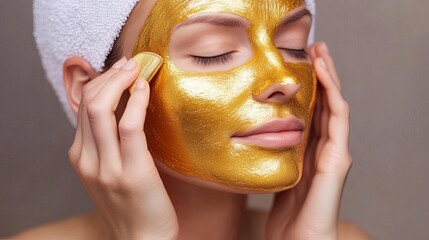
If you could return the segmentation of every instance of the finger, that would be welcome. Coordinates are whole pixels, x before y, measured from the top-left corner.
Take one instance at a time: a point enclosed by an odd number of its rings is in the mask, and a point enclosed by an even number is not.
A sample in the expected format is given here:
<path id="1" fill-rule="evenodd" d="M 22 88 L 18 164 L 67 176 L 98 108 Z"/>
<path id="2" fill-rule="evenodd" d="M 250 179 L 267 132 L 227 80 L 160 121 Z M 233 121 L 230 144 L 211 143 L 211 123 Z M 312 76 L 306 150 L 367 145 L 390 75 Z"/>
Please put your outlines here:
<path id="1" fill-rule="evenodd" d="M 316 71 L 319 81 L 322 85 L 324 87 L 330 109 L 331 110 L 333 115 L 340 115 L 344 113 L 343 110 L 344 104 L 346 103 L 341 94 L 339 89 L 336 86 L 332 77 L 328 71 L 325 64 L 324 59 L 320 58 L 319 57 L 316 61 Z"/>
<path id="2" fill-rule="evenodd" d="M 309 55 L 312 62 L 315 62 L 317 58 L 322 58 L 324 59 L 329 72 L 334 80 L 334 81 L 338 88 L 341 88 L 341 83 L 338 77 L 334 62 L 332 58 L 329 53 L 328 47 L 327 47 L 326 43 L 322 42 L 318 42 L 314 44 L 313 44 L 310 49 Z"/>
<path id="3" fill-rule="evenodd" d="M 82 148 L 82 114 L 80 110 L 80 105 L 79 108 L 77 115 L 77 122 L 75 136 L 72 144 L 69 150 L 68 154 L 70 162 L 75 169 L 77 168 L 77 163 L 80 157 Z"/>
<path id="4" fill-rule="evenodd" d="M 92 100 L 108 78 L 118 71 L 118 67 L 123 66 L 127 59 L 123 58 L 115 63 L 114 66 L 105 73 L 92 80 L 86 84 L 83 88 L 78 112 L 75 138 L 71 148 L 69 152 L 70 159 L 75 168 L 78 170 L 82 168 L 82 164 L 87 165 L 91 165 L 90 169 L 91 168 L 97 168 L 98 164 L 94 163 L 87 163 L 89 162 L 96 161 L 97 157 L 95 153 L 88 154 L 88 151 L 91 152 L 95 149 L 93 139 L 91 127 L 90 128 L 87 113 L 87 106 Z M 84 158 L 85 163 L 80 163 L 78 162 Z M 82 152 L 84 152 L 85 157 L 81 156 Z"/>
<path id="5" fill-rule="evenodd" d="M 312 123 L 316 137 L 319 138 L 321 137 L 321 125 L 322 113 L 322 109 L 323 101 L 322 103 L 323 96 L 323 92 L 320 86 L 318 86 L 317 93 L 317 98 L 315 106 L 314 114 Z"/>
<path id="6" fill-rule="evenodd" d="M 127 60 L 123 58 L 115 63 L 114 66 L 105 73 L 90 81 L 83 87 L 77 117 L 77 122 L 75 138 L 73 143 L 69 151 L 69 157 L 72 164 L 81 177 L 88 178 L 94 177 L 94 173 L 98 173 L 98 158 L 97 154 L 93 152 L 95 148 L 91 128 L 88 123 L 87 106 L 92 100 L 107 79 L 112 75 L 118 71 L 118 67 L 122 66 Z"/>
<path id="7" fill-rule="evenodd" d="M 314 43 L 309 49 L 309 55 L 311 62 L 314 62 L 318 56 L 317 55 L 316 50 L 317 46 L 321 43 Z"/>
<path id="8" fill-rule="evenodd" d="M 122 68 L 111 76 L 102 87 L 88 106 L 88 115 L 97 149 L 98 154 L 101 160 L 100 165 L 100 173 L 102 173 L 106 176 L 113 176 L 118 175 L 122 169 L 122 165 L 120 157 L 119 141 L 118 137 L 115 113 L 116 108 L 123 93 L 132 83 L 137 76 L 138 72 L 138 68 L 135 60 L 130 59 Z"/>
<path id="9" fill-rule="evenodd" d="M 320 158 L 320 153 L 328 139 L 329 139 L 329 128 L 330 112 L 329 107 L 327 103 L 326 93 L 322 90 L 321 97 L 321 109 L 320 128 L 320 137 L 316 147 L 315 159 L 315 163 L 317 167 L 318 166 L 318 162 Z"/>
<path id="10" fill-rule="evenodd" d="M 320 81 L 325 90 L 326 97 L 326 101 L 328 106 L 329 112 L 329 123 L 328 130 L 329 138 L 333 140 L 337 143 L 348 143 L 349 119 L 349 107 L 347 103 L 343 98 L 339 90 L 335 85 L 332 77 L 326 69 L 322 59 L 318 58 L 316 66 L 316 71 Z"/>
<path id="11" fill-rule="evenodd" d="M 126 63 L 126 59 L 127 58 L 123 57 L 113 65 L 111 69 L 110 69 L 105 73 L 87 83 L 84 87 L 82 91 L 83 93 L 81 97 L 81 102 L 79 103 L 86 107 L 88 104 L 99 90 L 104 84 L 103 82 L 119 70 L 117 69 L 121 67 Z M 69 151 L 69 156 L 71 161 L 74 166 L 80 156 L 82 145 L 82 114 L 80 106 L 77 115 L 77 122 L 75 135 L 73 143 Z M 88 94 L 88 92 L 93 92 L 92 94 Z"/>
<path id="12" fill-rule="evenodd" d="M 78 171 L 83 180 L 92 180 L 98 174 L 99 166 L 98 156 L 96 147 L 92 133 L 91 127 L 89 121 L 86 107 L 80 104 L 81 125 L 82 143 L 81 154 L 79 160 L 77 164 Z"/>
<path id="13" fill-rule="evenodd" d="M 77 119 L 77 125 L 76 130 L 75 139 L 69 153 L 70 158 L 75 169 L 76 169 L 83 180 L 87 180 L 94 177 L 98 171 L 98 157 L 95 150 L 96 150 L 95 144 L 93 138 L 91 127 L 89 123 L 87 111 L 87 106 L 92 100 L 104 83 L 105 77 L 101 75 L 84 86 L 79 107 Z M 113 71 L 110 71 L 111 74 Z"/>
<path id="14" fill-rule="evenodd" d="M 321 43 L 315 48 L 316 54 L 319 57 L 323 58 L 326 64 L 328 71 L 330 74 L 334 82 L 339 89 L 341 89 L 341 83 L 338 76 L 334 62 L 332 58 L 329 53 L 328 47 L 327 46 L 325 42 Z"/>
<path id="15" fill-rule="evenodd" d="M 127 61 L 128 60 L 124 57 L 118 61 L 108 70 L 104 73 L 92 80 L 87 83 L 84 87 L 83 92 L 90 92 L 88 91 L 94 92 L 93 96 L 89 99 L 91 100 L 95 95 L 103 86 L 107 79 L 108 79 L 113 75 L 117 73 L 120 69 Z M 89 104 L 84 102 L 84 105 L 86 106 Z"/>
<path id="16" fill-rule="evenodd" d="M 330 111 L 327 96 L 326 92 L 325 90 L 321 92 L 321 115 L 320 126 L 321 138 L 324 139 L 325 139 L 329 137 L 329 130 L 328 132 L 329 127 Z"/>
<path id="17" fill-rule="evenodd" d="M 147 148 L 146 138 L 144 132 L 144 123 L 146 115 L 146 111 L 149 101 L 150 90 L 149 85 L 144 79 L 140 78 L 137 81 L 136 87 L 133 91 L 129 100 L 127 106 L 119 124 L 119 131 L 121 146 L 122 157 L 125 171 L 128 169 L 144 169 L 148 171 L 153 171 L 155 167 L 150 154 Z M 144 168 L 140 167 L 142 163 L 145 164 Z"/>

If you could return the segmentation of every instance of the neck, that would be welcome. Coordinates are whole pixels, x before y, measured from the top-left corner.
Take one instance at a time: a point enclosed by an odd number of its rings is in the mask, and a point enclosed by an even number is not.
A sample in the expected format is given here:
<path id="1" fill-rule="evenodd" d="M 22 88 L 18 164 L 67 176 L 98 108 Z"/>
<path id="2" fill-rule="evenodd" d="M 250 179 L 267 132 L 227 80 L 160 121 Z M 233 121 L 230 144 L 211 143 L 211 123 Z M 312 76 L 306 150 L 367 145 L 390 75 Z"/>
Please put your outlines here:
<path id="1" fill-rule="evenodd" d="M 179 239 L 185 239 L 189 240 L 198 239 L 223 239 L 227 240 L 238 239 L 241 217 L 245 209 L 247 195 L 224 192 L 205 188 L 190 184 L 167 175 L 162 176 L 165 186 L 176 211 L 180 227 L 180 232 Z"/>

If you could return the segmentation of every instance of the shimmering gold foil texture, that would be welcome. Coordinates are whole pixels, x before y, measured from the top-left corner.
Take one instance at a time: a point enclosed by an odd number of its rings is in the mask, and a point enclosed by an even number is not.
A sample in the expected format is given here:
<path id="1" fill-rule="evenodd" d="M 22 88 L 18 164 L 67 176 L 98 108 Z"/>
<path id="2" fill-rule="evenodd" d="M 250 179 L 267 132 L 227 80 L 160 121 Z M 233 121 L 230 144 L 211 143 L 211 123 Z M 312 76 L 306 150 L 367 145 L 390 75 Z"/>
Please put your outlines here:
<path id="1" fill-rule="evenodd" d="M 294 186 L 301 179 L 303 160 L 315 102 L 316 80 L 312 66 L 307 63 L 286 63 L 273 42 L 276 29 L 290 11 L 304 4 L 302 0 L 158 0 L 154 7 L 143 28 L 134 54 L 146 51 L 157 53 L 164 58 L 165 63 L 151 83 L 151 97 L 145 127 L 149 148 L 154 158 L 180 174 L 205 180 L 237 189 L 267 192 L 281 191 Z M 188 18 L 199 13 L 231 13 L 247 19 L 250 23 L 247 30 L 253 53 L 252 58 L 241 66 L 225 71 L 202 73 L 183 71 L 176 67 L 169 54 L 169 44 L 174 28 Z M 298 146 L 286 149 L 270 150 L 250 145 L 231 142 L 231 136 L 238 132 L 244 132 L 255 126 L 266 122 L 274 118 L 285 118 L 289 116 L 295 116 L 306 122 L 305 138 Z M 287 84 L 300 84 L 301 88 L 297 95 L 287 103 L 262 103 L 255 100 L 254 96 L 276 83 Z"/>

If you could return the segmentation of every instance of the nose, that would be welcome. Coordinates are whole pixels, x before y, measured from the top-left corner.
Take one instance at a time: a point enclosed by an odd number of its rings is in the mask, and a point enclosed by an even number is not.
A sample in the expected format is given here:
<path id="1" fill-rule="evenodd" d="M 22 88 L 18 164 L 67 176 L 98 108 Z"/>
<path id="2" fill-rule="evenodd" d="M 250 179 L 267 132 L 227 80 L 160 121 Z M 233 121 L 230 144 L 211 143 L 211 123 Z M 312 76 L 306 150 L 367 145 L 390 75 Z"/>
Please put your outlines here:
<path id="1" fill-rule="evenodd" d="M 289 101 L 296 96 L 299 91 L 301 87 L 301 85 L 300 84 L 280 83 L 276 83 L 268 87 L 262 92 L 255 96 L 254 97 L 255 100 L 260 102 L 269 103 L 285 103 Z"/>

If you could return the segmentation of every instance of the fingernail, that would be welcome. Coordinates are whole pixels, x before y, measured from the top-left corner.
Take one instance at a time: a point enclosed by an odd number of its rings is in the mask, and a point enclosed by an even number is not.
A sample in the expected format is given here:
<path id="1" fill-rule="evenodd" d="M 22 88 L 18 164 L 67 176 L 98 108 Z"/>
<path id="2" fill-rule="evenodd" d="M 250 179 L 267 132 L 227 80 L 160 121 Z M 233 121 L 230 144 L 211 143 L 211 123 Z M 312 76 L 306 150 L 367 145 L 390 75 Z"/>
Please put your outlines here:
<path id="1" fill-rule="evenodd" d="M 327 66 L 325 62 L 321 57 L 319 61 L 321 66 L 326 70 L 327 70 Z"/>
<path id="2" fill-rule="evenodd" d="M 323 51 L 328 54 L 329 54 L 329 50 L 326 43 L 323 43 Z"/>
<path id="3" fill-rule="evenodd" d="M 129 92 L 131 93 L 136 90 L 144 90 L 146 88 L 147 82 L 146 80 L 140 77 L 135 81 L 134 81 L 132 85 L 129 88 Z"/>
<path id="4" fill-rule="evenodd" d="M 145 89 L 147 83 L 145 82 L 147 81 L 142 78 L 138 78 L 136 82 L 136 89 L 141 90 Z"/>
<path id="5" fill-rule="evenodd" d="M 115 63 L 112 67 L 114 69 L 118 69 L 122 68 L 127 61 L 125 57 L 122 57 L 120 60 Z"/>
<path id="6" fill-rule="evenodd" d="M 124 70 L 133 70 L 136 66 L 136 61 L 133 59 L 129 59 L 126 63 L 122 68 Z"/>

